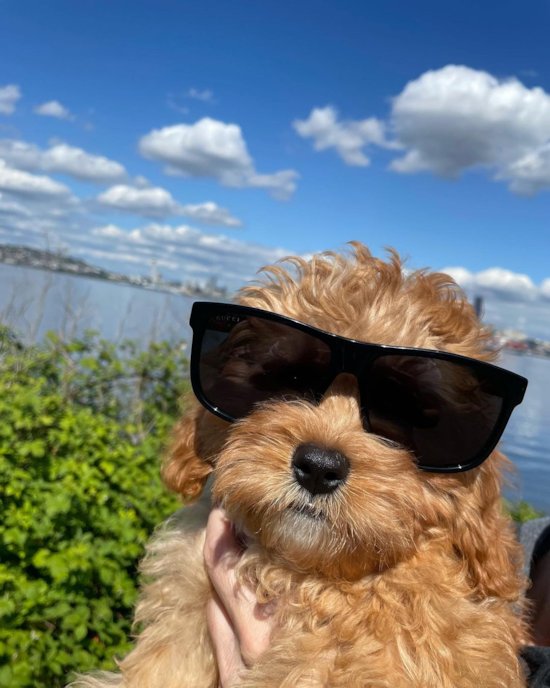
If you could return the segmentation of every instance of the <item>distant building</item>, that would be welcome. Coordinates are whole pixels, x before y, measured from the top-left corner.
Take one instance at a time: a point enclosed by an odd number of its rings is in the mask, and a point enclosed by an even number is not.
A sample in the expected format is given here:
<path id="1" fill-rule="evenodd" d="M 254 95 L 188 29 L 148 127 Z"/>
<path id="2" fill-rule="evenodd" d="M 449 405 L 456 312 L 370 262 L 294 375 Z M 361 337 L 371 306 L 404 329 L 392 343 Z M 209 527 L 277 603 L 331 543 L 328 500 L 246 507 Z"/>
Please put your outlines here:
<path id="1" fill-rule="evenodd" d="M 481 319 L 483 314 L 483 299 L 482 297 L 478 295 L 479 296 L 475 296 L 474 303 L 474 307 L 476 315 L 478 319 Z"/>
<path id="2" fill-rule="evenodd" d="M 158 284 L 160 281 L 160 276 L 158 270 L 157 260 L 153 259 L 151 263 L 151 283 L 154 284 Z"/>

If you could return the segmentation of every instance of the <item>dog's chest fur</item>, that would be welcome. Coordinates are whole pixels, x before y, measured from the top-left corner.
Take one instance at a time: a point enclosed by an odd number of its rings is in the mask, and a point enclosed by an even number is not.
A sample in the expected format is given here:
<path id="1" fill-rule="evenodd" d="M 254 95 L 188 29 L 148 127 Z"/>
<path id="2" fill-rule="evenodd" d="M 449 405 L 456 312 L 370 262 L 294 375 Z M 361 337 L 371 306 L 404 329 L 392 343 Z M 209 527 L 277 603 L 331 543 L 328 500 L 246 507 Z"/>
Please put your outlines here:
<path id="1" fill-rule="evenodd" d="M 243 574 L 256 580 L 260 600 L 277 598 L 277 626 L 270 648 L 239 682 L 239 688 L 262 688 L 280 686 L 311 688 L 360 688 L 382 686 L 436 688 L 523 687 L 525 683 L 519 672 L 510 628 L 514 628 L 513 612 L 501 600 L 474 600 L 469 594 L 465 575 L 442 545 L 440 553 L 419 551 L 411 561 L 392 570 L 351 583 L 329 581 L 298 573 L 273 563 L 267 553 L 255 546 L 244 555 Z M 143 589 L 135 620 L 146 624 L 134 650 L 120 663 L 121 674 L 95 678 L 87 677 L 76 685 L 89 688 L 116 686 L 123 688 L 218 688 L 217 669 L 206 625 L 205 607 L 211 592 L 202 557 L 204 530 L 210 509 L 208 489 L 195 506 L 179 510 L 151 542 L 142 569 L 149 582 Z"/>

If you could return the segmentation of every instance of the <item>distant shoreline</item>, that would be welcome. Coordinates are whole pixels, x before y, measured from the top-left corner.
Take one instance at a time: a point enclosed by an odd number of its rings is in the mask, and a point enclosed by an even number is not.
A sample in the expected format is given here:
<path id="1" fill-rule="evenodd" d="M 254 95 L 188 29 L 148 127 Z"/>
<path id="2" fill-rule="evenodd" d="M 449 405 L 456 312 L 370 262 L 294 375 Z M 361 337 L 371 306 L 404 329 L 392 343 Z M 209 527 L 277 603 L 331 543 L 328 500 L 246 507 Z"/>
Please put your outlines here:
<path id="1" fill-rule="evenodd" d="M 530 351 L 522 351 L 515 349 L 511 347 L 503 347 L 500 349 L 500 353 L 510 354 L 514 356 L 530 358 L 545 359 L 550 361 L 550 355 L 542 353 L 537 353 Z"/>
<path id="2" fill-rule="evenodd" d="M 151 278 L 139 276 L 129 276 L 109 271 L 81 260 L 47 251 L 25 246 L 6 244 L 0 244 L 0 263 L 13 267 L 18 267 L 78 277 L 95 279 L 113 284 L 119 284 L 178 296 L 211 298 L 216 297 L 224 299 L 228 299 L 228 293 L 226 287 L 217 287 L 215 278 L 211 279 L 209 286 L 203 287 L 191 282 L 185 284 L 178 282 L 164 282 L 158 277 L 156 281 Z"/>
<path id="3" fill-rule="evenodd" d="M 8 267 L 17 268 L 24 268 L 24 269 L 48 273 L 63 275 L 85 279 L 91 279 L 110 284 L 134 288 L 139 290 L 154 291 L 161 292 L 165 290 L 147 288 L 139 284 L 128 282 L 107 279 L 96 275 L 89 275 L 71 272 L 66 270 L 53 270 L 45 267 L 26 265 L 15 264 L 6 262 L 0 259 L 0 264 Z M 164 293 L 169 293 L 174 295 L 192 297 L 193 295 L 177 293 L 165 291 Z"/>

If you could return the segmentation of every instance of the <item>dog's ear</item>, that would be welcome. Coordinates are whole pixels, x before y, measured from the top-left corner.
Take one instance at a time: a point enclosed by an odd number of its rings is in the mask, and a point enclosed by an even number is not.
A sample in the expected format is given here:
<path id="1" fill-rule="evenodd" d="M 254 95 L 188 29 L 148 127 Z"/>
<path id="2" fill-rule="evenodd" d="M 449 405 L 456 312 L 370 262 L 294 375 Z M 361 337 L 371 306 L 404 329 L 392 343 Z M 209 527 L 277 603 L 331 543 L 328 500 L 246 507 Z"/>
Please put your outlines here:
<path id="1" fill-rule="evenodd" d="M 456 517 L 453 532 L 453 543 L 456 551 L 466 563 L 469 576 L 475 591 L 481 598 L 494 597 L 511 601 L 516 601 L 520 598 L 524 583 L 522 572 L 523 558 L 522 549 L 513 531 L 511 520 L 504 512 L 501 496 L 501 485 L 502 481 L 500 467 L 510 465 L 509 460 L 497 451 L 480 467 L 480 474 L 471 487 L 468 503 L 463 505 Z"/>
<path id="2" fill-rule="evenodd" d="M 212 456 L 208 451 L 208 443 L 201 437 L 207 411 L 193 399 L 188 404 L 188 409 L 185 415 L 177 424 L 173 433 L 172 442 L 165 457 L 162 470 L 162 479 L 168 488 L 185 499 L 186 503 L 191 503 L 198 499 L 209 475 L 213 471 Z"/>

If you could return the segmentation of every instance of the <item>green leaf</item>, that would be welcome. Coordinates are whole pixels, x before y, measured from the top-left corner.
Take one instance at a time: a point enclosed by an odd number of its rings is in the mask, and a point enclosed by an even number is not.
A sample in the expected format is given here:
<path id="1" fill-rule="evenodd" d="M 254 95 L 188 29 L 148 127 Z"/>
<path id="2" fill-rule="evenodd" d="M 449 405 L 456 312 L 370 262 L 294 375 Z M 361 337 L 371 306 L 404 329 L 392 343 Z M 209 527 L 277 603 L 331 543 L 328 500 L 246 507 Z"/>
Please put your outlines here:
<path id="1" fill-rule="evenodd" d="M 77 641 L 81 641 L 82 640 L 86 637 L 88 630 L 87 625 L 83 623 L 77 626 L 74 630 L 74 635 Z"/>
<path id="2" fill-rule="evenodd" d="M 12 682 L 13 672 L 9 666 L 0 667 L 0 686 L 12 686 Z"/>
<path id="3" fill-rule="evenodd" d="M 42 548 L 36 552 L 32 559 L 32 563 L 36 568 L 41 568 L 46 566 L 51 554 L 49 550 Z"/>
<path id="4" fill-rule="evenodd" d="M 6 598 L 0 600 L 0 617 L 10 616 L 15 610 L 16 608 L 15 602 L 13 600 Z"/>
<path id="5" fill-rule="evenodd" d="M 29 446 L 31 455 L 35 458 L 42 458 L 45 454 L 46 450 L 45 443 L 39 440 L 34 440 Z"/>

